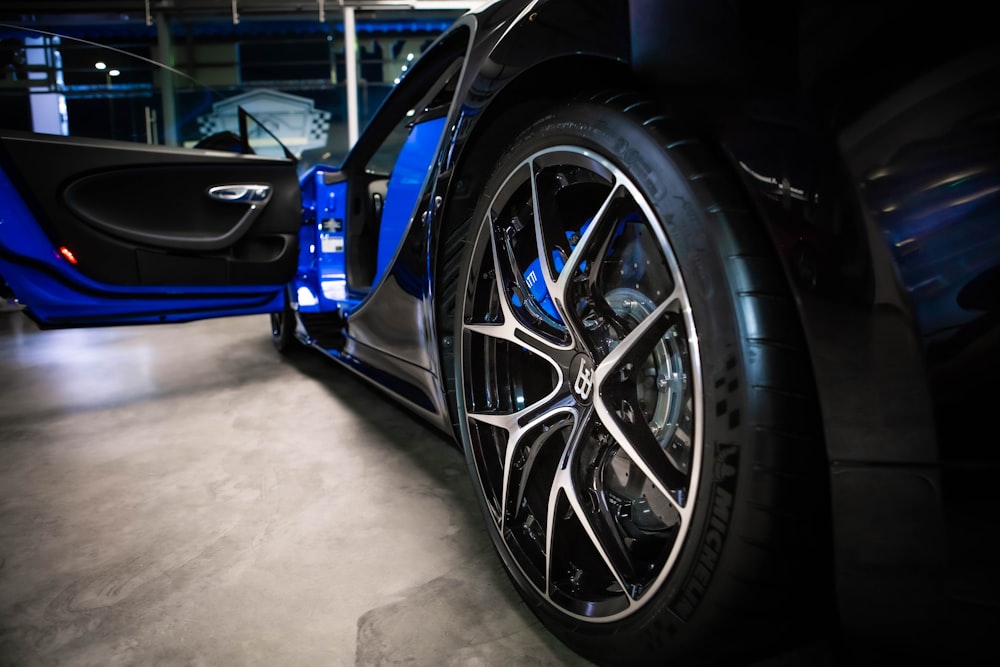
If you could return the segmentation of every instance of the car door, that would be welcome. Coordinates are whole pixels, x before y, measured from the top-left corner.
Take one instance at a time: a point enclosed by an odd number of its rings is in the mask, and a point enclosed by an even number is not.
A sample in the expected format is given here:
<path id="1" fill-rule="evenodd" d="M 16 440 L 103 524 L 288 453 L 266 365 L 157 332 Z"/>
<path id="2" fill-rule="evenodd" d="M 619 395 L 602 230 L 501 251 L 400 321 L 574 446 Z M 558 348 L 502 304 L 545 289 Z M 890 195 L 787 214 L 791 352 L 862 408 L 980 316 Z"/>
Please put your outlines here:
<path id="1" fill-rule="evenodd" d="M 0 274 L 29 314 L 42 327 L 176 322 L 219 316 L 274 312 L 282 307 L 285 285 L 296 273 L 301 207 L 299 184 L 294 159 L 19 132 L 0 132 Z"/>

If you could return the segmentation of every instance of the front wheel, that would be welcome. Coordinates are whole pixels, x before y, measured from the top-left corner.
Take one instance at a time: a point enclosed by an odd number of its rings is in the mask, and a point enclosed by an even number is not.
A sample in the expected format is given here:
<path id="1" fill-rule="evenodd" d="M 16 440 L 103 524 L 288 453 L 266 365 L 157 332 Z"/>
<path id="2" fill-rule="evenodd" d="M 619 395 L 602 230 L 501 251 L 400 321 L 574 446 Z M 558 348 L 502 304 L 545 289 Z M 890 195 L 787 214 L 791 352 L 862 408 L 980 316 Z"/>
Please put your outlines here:
<path id="1" fill-rule="evenodd" d="M 269 317 L 273 344 L 276 350 L 282 354 L 291 355 L 302 348 L 296 336 L 296 315 L 291 298 L 290 290 L 286 289 L 282 311 L 270 313 Z"/>
<path id="2" fill-rule="evenodd" d="M 794 308 L 776 259 L 742 200 L 740 190 L 698 142 L 626 109 L 645 105 L 610 97 L 573 103 L 536 122 L 514 142 L 487 183 L 470 229 L 456 303 L 456 404 L 464 449 L 491 537 L 505 567 L 527 603 L 553 632 L 585 657 L 603 664 L 708 664 L 804 639 L 802 620 L 825 621 L 809 611 L 827 602 L 823 541 L 828 529 L 817 415 L 808 364 Z"/>

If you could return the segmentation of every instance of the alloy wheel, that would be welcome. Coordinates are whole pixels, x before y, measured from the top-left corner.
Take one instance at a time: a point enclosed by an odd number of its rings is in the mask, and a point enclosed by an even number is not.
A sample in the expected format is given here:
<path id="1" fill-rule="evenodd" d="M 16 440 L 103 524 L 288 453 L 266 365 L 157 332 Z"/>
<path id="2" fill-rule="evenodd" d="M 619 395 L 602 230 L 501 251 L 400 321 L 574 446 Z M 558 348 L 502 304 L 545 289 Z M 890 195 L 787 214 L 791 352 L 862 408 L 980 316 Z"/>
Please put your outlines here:
<path id="1" fill-rule="evenodd" d="M 512 168 L 497 190 L 476 236 L 461 308 L 459 397 L 467 449 L 502 557 L 540 596 L 566 615 L 594 622 L 617 621 L 637 612 L 665 584 L 690 525 L 702 451 L 700 372 L 697 336 L 686 289 L 660 221 L 629 175 L 593 151 L 575 146 L 553 146 L 538 150 Z"/>

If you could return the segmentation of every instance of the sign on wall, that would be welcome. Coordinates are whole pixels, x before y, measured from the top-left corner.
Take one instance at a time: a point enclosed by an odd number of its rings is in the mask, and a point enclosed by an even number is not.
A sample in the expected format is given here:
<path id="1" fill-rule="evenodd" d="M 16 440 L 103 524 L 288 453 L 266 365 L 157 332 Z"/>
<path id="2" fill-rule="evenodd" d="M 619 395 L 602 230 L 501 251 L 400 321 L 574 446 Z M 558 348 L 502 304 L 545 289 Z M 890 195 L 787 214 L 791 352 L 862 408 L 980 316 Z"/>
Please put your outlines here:
<path id="1" fill-rule="evenodd" d="M 203 138 L 222 131 L 239 132 L 238 109 L 242 107 L 273 134 L 296 156 L 300 157 L 303 151 L 326 146 L 332 112 L 315 108 L 315 102 L 311 99 L 273 90 L 256 90 L 228 98 L 214 104 L 211 112 L 198 117 L 199 128 Z M 253 136 L 251 143 L 257 153 L 270 154 L 282 155 L 283 151 L 272 138 L 263 133 L 264 136 Z"/>

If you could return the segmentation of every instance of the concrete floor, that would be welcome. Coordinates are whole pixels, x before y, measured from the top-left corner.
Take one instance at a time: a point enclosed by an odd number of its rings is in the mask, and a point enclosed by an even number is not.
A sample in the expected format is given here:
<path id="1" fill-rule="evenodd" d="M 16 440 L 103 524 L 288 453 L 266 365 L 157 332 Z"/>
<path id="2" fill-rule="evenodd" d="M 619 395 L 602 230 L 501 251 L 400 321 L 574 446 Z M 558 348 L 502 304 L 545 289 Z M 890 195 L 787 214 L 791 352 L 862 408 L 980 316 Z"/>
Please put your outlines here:
<path id="1" fill-rule="evenodd" d="M 544 630 L 517 597 L 489 545 L 461 455 L 443 437 L 317 352 L 289 362 L 273 350 L 265 316 L 157 326 L 40 332 L 21 312 L 6 310 L 0 320 L 0 665 L 312 666 L 367 665 L 586 665 Z"/>

